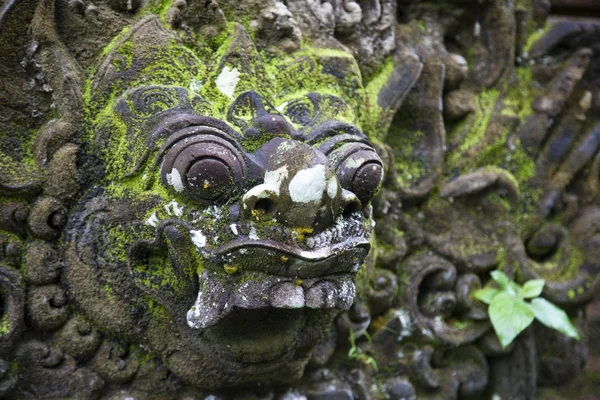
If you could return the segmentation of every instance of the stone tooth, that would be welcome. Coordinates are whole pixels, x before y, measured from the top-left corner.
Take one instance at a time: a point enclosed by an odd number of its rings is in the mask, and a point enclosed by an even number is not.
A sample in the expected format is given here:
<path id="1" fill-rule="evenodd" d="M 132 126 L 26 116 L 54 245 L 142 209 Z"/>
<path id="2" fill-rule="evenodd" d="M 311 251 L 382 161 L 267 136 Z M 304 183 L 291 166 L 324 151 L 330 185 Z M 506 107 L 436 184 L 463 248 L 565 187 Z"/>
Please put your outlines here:
<path id="1" fill-rule="evenodd" d="M 343 279 L 337 279 L 335 282 L 337 293 L 337 299 L 336 308 L 344 311 L 349 310 L 354 300 L 355 294 L 355 285 L 353 281 L 349 278 Z"/>
<path id="2" fill-rule="evenodd" d="M 307 239 L 306 244 L 308 248 L 313 249 L 315 246 L 315 238 L 311 237 Z"/>
<path id="3" fill-rule="evenodd" d="M 322 247 L 322 238 L 321 236 L 317 236 L 316 238 L 315 236 L 315 247 L 320 248 Z"/>
<path id="4" fill-rule="evenodd" d="M 335 284 L 333 282 L 326 280 L 318 282 L 308 289 L 306 293 L 306 307 L 311 308 L 335 308 L 336 306 L 338 294 Z"/>
<path id="5" fill-rule="evenodd" d="M 277 284 L 272 287 L 269 296 L 269 302 L 272 307 L 290 309 L 302 308 L 305 304 L 304 291 L 302 287 L 290 281 L 286 281 Z"/>
<path id="6" fill-rule="evenodd" d="M 270 288 L 282 278 L 271 276 L 259 276 L 245 280 L 245 282 L 239 284 L 232 290 L 231 301 L 234 306 L 245 309 L 258 309 L 267 307 L 269 305 L 267 292 L 268 293 Z"/>
<path id="7" fill-rule="evenodd" d="M 340 241 L 343 236 L 343 231 L 342 227 L 338 226 L 336 226 L 333 231 L 333 235 L 332 240 L 336 242 Z"/>
<path id="8" fill-rule="evenodd" d="M 353 224 L 348 227 L 348 234 L 351 235 L 356 235 L 358 230 L 358 228 L 356 224 Z"/>
<path id="9" fill-rule="evenodd" d="M 351 235 L 353 234 L 356 227 L 356 224 L 352 222 L 348 224 L 343 228 L 345 236 L 346 235 Z"/>
<path id="10" fill-rule="evenodd" d="M 324 232 L 322 232 L 315 236 L 315 243 L 320 247 L 324 240 Z"/>
<path id="11" fill-rule="evenodd" d="M 331 244 L 332 238 L 332 232 L 330 231 L 324 231 L 325 235 L 324 239 L 326 244 L 327 245 Z"/>
<path id="12" fill-rule="evenodd" d="M 233 304 L 229 300 L 230 290 L 229 286 L 218 274 L 208 271 L 203 271 L 199 278 L 200 288 L 195 304 L 191 307 L 187 313 L 187 322 L 190 327 L 196 329 L 205 329 L 214 325 L 230 313 L 233 308 Z"/>

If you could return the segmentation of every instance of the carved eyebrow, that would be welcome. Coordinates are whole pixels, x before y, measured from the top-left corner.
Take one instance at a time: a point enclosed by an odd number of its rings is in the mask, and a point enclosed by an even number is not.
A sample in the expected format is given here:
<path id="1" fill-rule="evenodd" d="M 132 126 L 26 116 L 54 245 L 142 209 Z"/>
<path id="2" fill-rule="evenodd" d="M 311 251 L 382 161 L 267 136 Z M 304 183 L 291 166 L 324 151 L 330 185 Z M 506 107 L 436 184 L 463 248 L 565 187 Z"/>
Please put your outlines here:
<path id="1" fill-rule="evenodd" d="M 359 137 L 355 135 L 345 134 L 340 134 L 318 145 L 318 150 L 327 156 L 341 145 L 347 143 L 358 143 L 366 145 L 370 148 L 373 148 L 372 143 L 368 139 Z"/>
<path id="2" fill-rule="evenodd" d="M 211 133 L 217 133 L 225 139 L 231 142 L 234 146 L 239 147 L 238 141 L 243 138 L 226 123 L 216 118 L 191 114 L 178 114 L 161 120 L 154 128 L 148 136 L 147 149 L 140 160 L 132 171 L 124 175 L 125 179 L 134 175 L 144 166 L 148 160 L 151 154 L 155 151 L 160 139 L 168 138 L 162 146 L 153 169 L 161 158 L 161 154 L 165 152 L 165 146 L 170 143 L 167 148 L 176 142 L 180 137 L 175 141 L 169 140 L 174 133 L 181 131 L 187 128 L 197 127 L 199 130 L 191 130 L 188 134 L 195 134 L 204 127 Z"/>
<path id="3" fill-rule="evenodd" d="M 314 129 L 306 136 L 305 141 L 308 145 L 313 145 L 329 137 L 334 137 L 339 135 L 343 135 L 347 137 L 354 137 L 358 140 L 365 140 L 369 143 L 367 136 L 355 126 L 350 124 L 339 121 L 328 121 L 318 126 Z"/>

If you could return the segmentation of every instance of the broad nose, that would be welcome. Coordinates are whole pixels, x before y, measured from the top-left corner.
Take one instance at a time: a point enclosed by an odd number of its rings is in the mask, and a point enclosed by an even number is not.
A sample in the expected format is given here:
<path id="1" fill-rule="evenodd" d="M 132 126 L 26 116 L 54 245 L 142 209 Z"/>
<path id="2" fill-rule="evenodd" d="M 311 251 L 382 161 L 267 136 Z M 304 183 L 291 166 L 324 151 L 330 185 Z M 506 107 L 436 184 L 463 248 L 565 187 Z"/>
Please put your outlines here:
<path id="1" fill-rule="evenodd" d="M 331 226 L 340 215 L 352 213 L 361 210 L 361 204 L 357 197 L 351 192 L 342 188 L 334 170 L 327 163 L 327 158 L 310 146 L 293 142 L 287 143 L 294 143 L 293 153 L 289 158 L 279 152 L 279 159 L 288 159 L 288 163 L 271 163 L 272 168 L 265 172 L 263 183 L 254 187 L 244 194 L 242 198 L 242 205 L 245 216 L 250 219 L 264 217 L 274 219 L 278 222 L 288 227 L 301 229 L 308 232 L 319 232 Z M 299 160 L 305 161 L 300 164 Z"/>

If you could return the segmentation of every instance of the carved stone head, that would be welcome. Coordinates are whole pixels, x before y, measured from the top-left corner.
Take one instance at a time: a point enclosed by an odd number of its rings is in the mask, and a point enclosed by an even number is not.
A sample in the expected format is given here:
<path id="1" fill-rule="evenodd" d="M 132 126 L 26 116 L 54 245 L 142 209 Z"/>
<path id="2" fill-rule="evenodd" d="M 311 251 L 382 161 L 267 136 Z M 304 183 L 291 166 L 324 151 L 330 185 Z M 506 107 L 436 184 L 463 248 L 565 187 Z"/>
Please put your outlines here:
<path id="1" fill-rule="evenodd" d="M 4 0 L 0 6 L 0 398 L 46 399 L 207 398 L 310 398 L 395 398 L 446 399 L 490 397 L 533 398 L 537 382 L 564 382 L 583 366 L 586 346 L 538 324 L 521 332 L 507 348 L 498 341 L 488 307 L 476 295 L 481 288 L 497 288 L 489 273 L 501 271 L 520 285 L 531 279 L 544 279 L 542 297 L 563 308 L 575 323 L 583 324 L 582 308 L 600 288 L 600 112 L 596 23 L 562 22 L 552 28 L 542 25 L 548 1 L 326 0 Z"/>
<path id="2" fill-rule="evenodd" d="M 269 74 L 242 25 L 232 27 L 230 42 L 218 51 L 211 72 L 152 16 L 140 21 L 115 43 L 92 82 L 89 107 L 91 118 L 90 141 L 102 181 L 91 189 L 71 219 L 65 280 L 83 313 L 112 334 L 133 338 L 161 356 L 170 370 L 189 384 L 211 388 L 251 382 L 290 381 L 300 377 L 314 347 L 328 331 L 334 317 L 351 306 L 355 295 L 354 277 L 368 253 L 373 222 L 370 202 L 383 180 L 383 163 L 368 138 L 357 126 L 357 98 L 348 97 L 352 80 L 358 78 L 353 59 L 344 52 L 330 58 L 308 53 L 288 61 Z M 331 86 L 323 93 L 301 81 L 310 79 Z M 348 69 L 338 76 L 323 71 L 330 67 Z"/>

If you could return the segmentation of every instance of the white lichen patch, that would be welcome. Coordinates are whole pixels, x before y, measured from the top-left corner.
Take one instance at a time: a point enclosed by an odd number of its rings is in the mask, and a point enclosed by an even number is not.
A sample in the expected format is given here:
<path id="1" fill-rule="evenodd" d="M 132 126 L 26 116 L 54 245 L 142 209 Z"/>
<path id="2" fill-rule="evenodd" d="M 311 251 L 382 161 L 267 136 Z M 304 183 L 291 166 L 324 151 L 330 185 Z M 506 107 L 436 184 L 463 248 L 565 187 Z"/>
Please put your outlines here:
<path id="1" fill-rule="evenodd" d="M 353 301 L 355 294 L 355 283 L 350 280 L 344 280 L 341 284 L 338 290 L 339 290 L 339 296 L 343 299 L 352 299 Z"/>
<path id="2" fill-rule="evenodd" d="M 283 141 L 277 148 L 277 154 L 280 156 L 284 156 L 285 158 L 287 152 L 294 149 L 294 148 L 298 146 L 298 143 L 293 141 Z"/>
<path id="3" fill-rule="evenodd" d="M 205 214 L 211 218 L 218 220 L 222 217 L 222 211 L 219 207 L 215 206 L 208 206 L 204 211 Z"/>
<path id="4" fill-rule="evenodd" d="M 145 224 L 150 226 L 155 227 L 157 226 L 159 222 L 156 211 L 154 212 L 153 212 L 151 216 L 146 220 Z"/>
<path id="5" fill-rule="evenodd" d="M 273 171 L 266 171 L 264 178 L 264 183 L 256 186 L 249 190 L 243 197 L 244 208 L 248 207 L 249 200 L 253 197 L 259 199 L 268 198 L 272 196 L 279 196 L 284 179 L 288 177 L 288 170 L 286 165 Z"/>
<path id="6" fill-rule="evenodd" d="M 300 252 L 300 256 L 308 260 L 314 259 L 315 260 L 325 258 L 330 256 L 331 254 L 329 248 L 325 247 L 317 250 L 311 251 L 302 251 Z"/>
<path id="7" fill-rule="evenodd" d="M 175 200 L 172 200 L 171 202 L 164 206 L 165 209 L 167 213 L 171 216 L 181 217 L 183 215 L 184 207 L 179 205 Z"/>
<path id="8" fill-rule="evenodd" d="M 218 89 L 226 96 L 232 99 L 237 85 L 239 80 L 240 73 L 236 67 L 232 70 L 229 66 L 225 66 L 222 71 L 216 79 L 215 83 Z"/>
<path id="9" fill-rule="evenodd" d="M 468 63 L 466 59 L 462 56 L 458 54 L 454 53 L 453 52 L 450 56 L 450 57 L 458 66 L 463 67 L 468 67 Z"/>
<path id="10" fill-rule="evenodd" d="M 282 182 L 288 175 L 288 170 L 286 165 L 282 167 L 277 169 L 278 170 L 270 171 L 266 172 L 264 178 L 264 184 L 272 188 L 277 196 L 279 195 Z"/>
<path id="11" fill-rule="evenodd" d="M 204 303 L 202 298 L 203 294 L 202 290 L 200 290 L 197 297 L 195 304 L 188 311 L 186 317 L 187 323 L 190 328 L 197 329 L 201 329 L 201 323 L 200 319 L 202 314 L 202 310 Z"/>
<path id="12" fill-rule="evenodd" d="M 306 168 L 298 171 L 290 183 L 288 189 L 292 200 L 297 203 L 307 203 L 315 201 L 318 202 L 322 200 L 322 197 L 326 187 L 326 180 L 325 165 L 320 164 L 310 168 Z"/>
<path id="13" fill-rule="evenodd" d="M 258 233 L 255 227 L 251 227 L 248 237 L 253 240 L 258 240 L 259 238 Z"/>
<path id="14" fill-rule="evenodd" d="M 329 181 L 329 183 L 327 185 L 327 192 L 328 196 L 332 199 L 337 195 L 338 185 L 337 181 L 335 178 L 331 178 Z"/>
<path id="15" fill-rule="evenodd" d="M 171 172 L 166 174 L 167 183 L 171 186 L 179 193 L 183 192 L 184 188 L 180 173 L 179 172 L 176 168 L 173 168 Z"/>
<path id="16" fill-rule="evenodd" d="M 408 311 L 399 308 L 394 312 L 400 321 L 402 328 L 398 335 L 397 340 L 399 342 L 405 337 L 410 337 L 413 333 L 413 325 L 412 320 Z"/>
<path id="17" fill-rule="evenodd" d="M 193 244 L 198 248 L 203 248 L 206 244 L 206 236 L 199 230 L 191 230 L 189 231 Z"/>
<path id="18" fill-rule="evenodd" d="M 199 94 L 201 89 L 203 85 L 203 82 L 195 79 L 194 77 L 191 81 L 189 88 L 190 92 L 197 94 Z"/>

